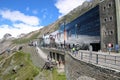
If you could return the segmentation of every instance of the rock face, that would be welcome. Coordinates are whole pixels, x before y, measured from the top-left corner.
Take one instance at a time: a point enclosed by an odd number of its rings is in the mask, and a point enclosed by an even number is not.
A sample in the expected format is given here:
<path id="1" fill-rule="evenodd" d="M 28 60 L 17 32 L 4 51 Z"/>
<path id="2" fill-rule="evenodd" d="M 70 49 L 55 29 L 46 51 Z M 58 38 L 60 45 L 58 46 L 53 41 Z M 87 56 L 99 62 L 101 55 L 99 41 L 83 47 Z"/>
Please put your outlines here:
<path id="1" fill-rule="evenodd" d="M 2 40 L 0 43 L 0 54 L 7 49 L 11 47 L 10 46 L 12 43 L 12 41 L 10 40 Z"/>
<path id="2" fill-rule="evenodd" d="M 1 55 L 3 51 L 4 52 L 6 49 L 11 48 L 12 40 L 14 39 L 11 34 L 7 33 L 2 37 L 4 38 L 0 39 L 0 53 Z M 12 47 L 13 47 L 13 46 L 12 45 Z"/>
<path id="3" fill-rule="evenodd" d="M 18 38 L 21 38 L 25 36 L 27 34 L 21 33 L 19 36 L 18 34 Z"/>
<path id="4" fill-rule="evenodd" d="M 8 39 L 12 37 L 12 35 L 8 33 L 6 33 L 3 37 L 3 39 Z"/>

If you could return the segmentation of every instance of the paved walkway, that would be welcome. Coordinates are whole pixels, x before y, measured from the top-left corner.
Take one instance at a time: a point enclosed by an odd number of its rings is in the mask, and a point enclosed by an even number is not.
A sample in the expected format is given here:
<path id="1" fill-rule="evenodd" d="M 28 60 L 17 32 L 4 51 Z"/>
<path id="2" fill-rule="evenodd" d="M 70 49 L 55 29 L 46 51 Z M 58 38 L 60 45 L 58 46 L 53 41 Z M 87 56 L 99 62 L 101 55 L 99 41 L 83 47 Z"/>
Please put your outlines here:
<path id="1" fill-rule="evenodd" d="M 43 51 L 38 47 L 36 47 L 37 53 L 44 61 L 47 61 L 47 53 L 46 53 Z M 58 73 L 60 73 L 64 72 L 64 65 L 62 64 L 59 66 L 57 63 L 57 69 Z M 37 79 L 42 80 L 44 80 L 44 77 L 40 78 L 42 76 L 44 76 L 41 71 L 40 73 L 36 78 L 35 80 L 39 80 Z M 52 75 L 51 71 L 49 71 L 50 75 L 49 76 L 50 80 L 52 80 Z"/>
<path id="2" fill-rule="evenodd" d="M 36 47 L 36 49 L 38 53 L 38 54 L 42 59 L 46 61 L 47 59 L 47 54 L 46 54 L 38 47 Z"/>
<path id="3" fill-rule="evenodd" d="M 44 59 L 46 62 L 47 60 L 47 54 L 42 51 L 39 47 L 36 47 L 37 50 L 40 57 Z M 60 74 L 60 72 L 64 72 L 64 65 L 62 64 L 59 65 L 57 62 L 57 70 Z"/>

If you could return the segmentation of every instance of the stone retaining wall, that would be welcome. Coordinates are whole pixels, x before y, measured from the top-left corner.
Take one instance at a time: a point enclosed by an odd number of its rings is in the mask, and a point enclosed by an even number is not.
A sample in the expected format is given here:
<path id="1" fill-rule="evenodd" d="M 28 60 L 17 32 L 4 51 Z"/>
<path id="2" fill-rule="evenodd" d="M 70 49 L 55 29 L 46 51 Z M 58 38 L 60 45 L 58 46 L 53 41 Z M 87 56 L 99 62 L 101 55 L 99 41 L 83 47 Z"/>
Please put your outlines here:
<path id="1" fill-rule="evenodd" d="M 85 63 L 85 62 L 74 59 L 71 55 L 67 54 L 65 56 L 65 68 L 67 79 L 68 80 L 120 80 L 120 72 L 117 72 L 113 70 L 111 70 L 97 66 L 89 63 Z"/>

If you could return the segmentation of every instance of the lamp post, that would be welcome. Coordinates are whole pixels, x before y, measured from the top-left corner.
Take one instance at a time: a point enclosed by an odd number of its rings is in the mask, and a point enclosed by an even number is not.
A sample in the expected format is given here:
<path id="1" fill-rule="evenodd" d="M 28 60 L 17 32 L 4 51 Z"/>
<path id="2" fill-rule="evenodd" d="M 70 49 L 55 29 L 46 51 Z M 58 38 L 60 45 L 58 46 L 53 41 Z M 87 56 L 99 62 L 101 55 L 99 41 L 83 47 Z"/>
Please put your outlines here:
<path id="1" fill-rule="evenodd" d="M 65 21 L 66 17 L 65 16 L 64 21 L 64 62 L 65 60 L 65 54 L 66 56 L 65 52 L 66 53 L 65 49 L 66 41 L 65 42 L 66 36 L 66 31 L 65 27 L 66 23 L 65 24 L 66 19 Z M 66 71 L 64 67 L 65 73 Z"/>
<path id="2" fill-rule="evenodd" d="M 77 24 L 75 24 L 75 37 L 77 38 L 78 37 L 77 34 Z"/>
<path id="3" fill-rule="evenodd" d="M 65 23 L 65 17 L 64 19 L 64 47 L 65 49 L 66 40 L 65 42 L 66 34 Z"/>

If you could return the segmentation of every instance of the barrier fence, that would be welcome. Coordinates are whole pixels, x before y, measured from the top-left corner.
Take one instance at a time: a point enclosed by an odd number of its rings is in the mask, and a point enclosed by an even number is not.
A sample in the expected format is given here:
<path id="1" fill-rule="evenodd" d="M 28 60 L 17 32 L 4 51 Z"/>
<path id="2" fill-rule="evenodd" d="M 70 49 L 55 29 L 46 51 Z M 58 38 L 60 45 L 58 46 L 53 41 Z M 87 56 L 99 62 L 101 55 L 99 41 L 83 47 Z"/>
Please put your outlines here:
<path id="1" fill-rule="evenodd" d="M 53 50 L 60 51 L 64 52 L 64 56 L 67 52 L 68 53 L 73 57 L 76 59 L 86 62 L 97 65 L 104 67 L 105 67 L 116 70 L 120 71 L 120 53 L 113 53 L 109 54 L 108 52 L 104 53 L 105 52 L 96 52 L 84 50 L 80 50 L 73 53 L 72 50 L 68 49 L 69 50 L 63 49 L 49 48 L 49 49 Z"/>
<path id="2" fill-rule="evenodd" d="M 106 67 L 118 70 L 120 70 L 120 55 L 117 55 L 113 54 L 115 55 L 111 54 L 99 52 L 95 52 L 85 51 L 79 51 L 74 53 L 71 52 L 71 55 L 75 58 L 79 60 L 83 60 L 82 61 L 95 64 Z"/>

